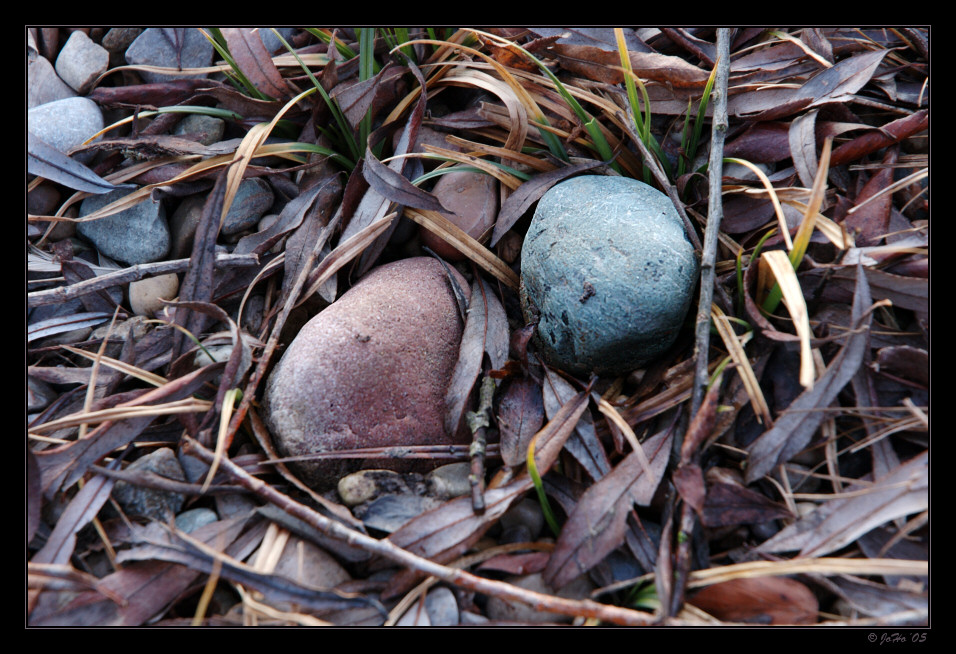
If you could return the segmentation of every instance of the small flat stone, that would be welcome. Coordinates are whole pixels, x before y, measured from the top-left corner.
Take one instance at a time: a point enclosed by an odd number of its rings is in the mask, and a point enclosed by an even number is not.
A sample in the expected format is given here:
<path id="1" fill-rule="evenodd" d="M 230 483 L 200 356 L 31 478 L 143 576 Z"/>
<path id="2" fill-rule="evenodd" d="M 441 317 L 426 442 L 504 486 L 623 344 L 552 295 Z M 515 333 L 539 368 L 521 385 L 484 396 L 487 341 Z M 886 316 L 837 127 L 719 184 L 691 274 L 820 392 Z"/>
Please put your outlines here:
<path id="1" fill-rule="evenodd" d="M 134 206 L 100 219 L 79 223 L 77 229 L 79 234 L 90 241 L 104 254 L 113 259 L 130 264 L 146 263 L 163 260 L 170 250 L 170 235 L 164 207 L 160 201 L 147 199 Z M 80 209 L 80 217 L 88 215 L 130 193 L 124 188 L 106 194 L 91 196 L 83 200 Z"/>
<path id="2" fill-rule="evenodd" d="M 94 82 L 107 70 L 109 63 L 109 52 L 101 46 L 95 43 L 84 33 L 80 31 L 74 31 L 61 50 L 56 61 L 55 68 L 58 75 L 72 88 L 79 94 L 84 95 L 91 89 Z"/>
<path id="3" fill-rule="evenodd" d="M 44 57 L 38 54 L 32 58 L 28 58 L 27 69 L 27 106 L 29 110 L 38 106 L 59 100 L 76 97 L 76 92 L 58 76 L 52 63 Z"/>
<path id="4" fill-rule="evenodd" d="M 539 201 L 522 248 L 521 271 L 521 299 L 526 321 L 537 322 L 535 342 L 546 362 L 573 374 L 625 374 L 660 355 L 674 343 L 693 297 L 699 265 L 680 218 L 668 196 L 630 177 L 592 176 L 575 177 L 551 188 Z"/>
<path id="5" fill-rule="evenodd" d="M 222 119 L 201 114 L 189 114 L 179 122 L 173 131 L 173 135 L 200 135 L 199 142 L 205 145 L 211 145 L 218 142 L 222 139 L 225 129 L 225 123 Z"/>
<path id="6" fill-rule="evenodd" d="M 295 537 L 290 537 L 283 550 L 273 573 L 285 578 L 296 581 L 312 588 L 325 590 L 330 589 L 351 580 L 350 575 L 331 555 L 311 542 Z"/>
<path id="7" fill-rule="evenodd" d="M 173 213 L 169 220 L 169 225 L 171 241 L 170 256 L 174 259 L 187 258 L 191 256 L 195 233 L 202 215 L 202 211 L 206 198 L 201 195 L 192 195 L 183 199 Z"/>
<path id="8" fill-rule="evenodd" d="M 498 181 L 489 175 L 467 171 L 447 173 L 441 176 L 436 183 L 432 193 L 450 213 L 443 213 L 442 215 L 473 238 L 479 240 L 490 233 L 498 212 Z M 465 260 L 466 256 L 429 230 L 420 227 L 421 241 L 439 255 L 449 261 Z"/>
<path id="9" fill-rule="evenodd" d="M 111 53 L 117 53 L 125 51 L 134 40 L 143 32 L 143 28 L 123 27 L 113 27 L 103 37 L 101 43 L 104 48 Z"/>
<path id="10" fill-rule="evenodd" d="M 157 312 L 162 310 L 164 306 L 163 300 L 169 301 L 175 298 L 179 288 L 179 280 L 177 274 L 171 272 L 170 274 L 155 276 L 131 282 L 129 288 L 129 297 L 130 305 L 135 315 L 152 317 Z"/>
<path id="11" fill-rule="evenodd" d="M 214 50 L 211 44 L 197 28 L 160 28 L 154 27 L 147 29 L 134 40 L 125 53 L 127 62 L 132 65 L 145 65 L 181 69 L 208 67 L 212 62 Z M 144 71 L 139 72 L 143 79 L 150 83 L 154 83 L 184 78 L 183 75 L 173 75 Z M 184 77 L 206 77 L 204 72 Z"/>
<path id="12" fill-rule="evenodd" d="M 88 98 L 80 97 L 72 97 L 43 104 L 28 111 L 28 130 L 51 146 L 65 153 L 77 146 L 101 130 L 104 126 L 102 113 L 98 105 Z"/>
<path id="13" fill-rule="evenodd" d="M 232 204 L 223 222 L 221 233 L 227 235 L 232 235 L 253 227 L 258 223 L 262 216 L 272 205 L 274 201 L 274 195 L 271 188 L 267 182 L 259 178 L 251 178 L 243 181 L 239 186 Z"/>
<path id="14" fill-rule="evenodd" d="M 165 522 L 179 511 L 185 500 L 184 496 L 177 493 L 140 486 L 135 486 L 126 482 L 118 481 L 112 491 L 114 497 L 128 514 Z M 151 472 L 157 475 L 178 481 L 185 481 L 185 476 L 173 450 L 169 448 L 160 448 L 134 461 L 126 470 Z"/>
<path id="15" fill-rule="evenodd" d="M 285 47 L 276 35 L 273 33 L 271 28 L 261 27 L 257 31 L 264 46 L 268 52 L 273 53 L 279 52 L 286 53 Z M 296 30 L 293 28 L 284 27 L 275 29 L 282 37 L 287 42 L 291 44 L 291 40 Z"/>
<path id="16" fill-rule="evenodd" d="M 430 493 L 436 497 L 447 499 L 469 494 L 471 490 L 470 476 L 471 472 L 471 465 L 468 461 L 444 465 L 428 473 L 426 477 Z"/>
<path id="17" fill-rule="evenodd" d="M 218 516 L 213 510 L 201 507 L 183 512 L 176 516 L 175 521 L 176 528 L 186 533 L 190 533 L 199 528 L 218 520 Z"/>

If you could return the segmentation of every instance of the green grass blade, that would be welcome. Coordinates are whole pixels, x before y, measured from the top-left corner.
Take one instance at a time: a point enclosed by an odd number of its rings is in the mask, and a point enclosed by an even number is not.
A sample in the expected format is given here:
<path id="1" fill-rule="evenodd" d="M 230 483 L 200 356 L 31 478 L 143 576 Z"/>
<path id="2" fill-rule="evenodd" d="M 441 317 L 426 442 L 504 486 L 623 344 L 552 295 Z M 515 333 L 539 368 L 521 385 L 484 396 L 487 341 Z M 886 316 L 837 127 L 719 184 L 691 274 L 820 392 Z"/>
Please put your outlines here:
<path id="1" fill-rule="evenodd" d="M 274 99 L 266 95 L 257 89 L 246 77 L 239 68 L 227 47 L 225 39 L 218 28 L 210 28 L 211 35 L 204 30 L 200 29 L 201 33 L 207 38 L 220 56 L 227 64 L 231 69 L 230 74 L 226 74 L 237 86 L 242 87 L 248 95 L 257 99 L 270 101 Z"/>
<path id="2" fill-rule="evenodd" d="M 345 144 L 349 151 L 353 160 L 357 161 L 362 155 L 364 148 L 357 143 L 353 136 L 353 130 L 336 102 L 331 98 L 310 70 L 304 63 L 298 55 L 278 32 L 273 28 L 273 33 L 278 37 L 284 46 L 296 59 L 330 110 L 338 128 L 340 137 L 332 140 Z M 340 162 L 349 161 L 348 157 L 338 155 L 336 160 Z M 348 166 L 349 171 L 354 168 L 354 162 Z"/>

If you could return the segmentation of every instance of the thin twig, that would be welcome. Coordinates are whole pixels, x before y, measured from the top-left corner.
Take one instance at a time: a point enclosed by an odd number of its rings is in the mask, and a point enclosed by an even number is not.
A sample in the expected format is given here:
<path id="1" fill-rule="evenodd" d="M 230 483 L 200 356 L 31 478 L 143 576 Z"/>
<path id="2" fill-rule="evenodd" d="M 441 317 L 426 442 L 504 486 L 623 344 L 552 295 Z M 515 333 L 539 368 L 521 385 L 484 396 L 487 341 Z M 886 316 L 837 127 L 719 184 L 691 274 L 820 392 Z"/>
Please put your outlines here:
<path id="1" fill-rule="evenodd" d="M 189 268 L 190 259 L 178 259 L 167 261 L 135 265 L 66 286 L 28 293 L 28 307 L 32 308 L 67 301 L 96 291 L 158 275 L 183 272 Z M 235 254 L 221 253 L 216 256 L 215 266 L 221 268 L 251 266 L 259 264 L 259 256 L 253 253 L 245 254 Z"/>
<path id="2" fill-rule="evenodd" d="M 727 92 L 729 72 L 729 52 L 730 30 L 725 27 L 717 30 L 717 69 L 715 89 L 716 100 L 713 117 L 711 147 L 709 165 L 709 195 L 708 218 L 701 261 L 701 278 L 700 297 L 696 322 L 695 353 L 696 367 L 690 414 L 692 421 L 701 408 L 703 395 L 708 383 L 709 375 L 708 362 L 710 325 L 715 283 L 715 266 L 718 238 L 722 214 L 722 170 L 723 146 L 728 126 L 727 107 Z M 692 537 L 696 524 L 696 514 L 688 502 L 684 501 L 674 513 L 679 516 L 680 523 L 676 533 L 677 550 L 673 562 L 673 582 L 669 589 L 669 595 L 662 599 L 666 616 L 676 616 L 684 603 L 684 591 L 691 565 Z M 680 451 L 683 439 L 678 437 L 675 441 L 675 452 Z M 682 465 L 689 462 L 682 454 Z"/>
<path id="3" fill-rule="evenodd" d="M 716 97 L 713 116 L 711 146 L 709 162 L 709 193 L 708 216 L 701 262 L 701 284 L 696 325 L 696 344 L 695 348 L 696 372 L 691 405 L 691 416 L 695 415 L 700 405 L 708 380 L 709 331 L 714 291 L 715 265 L 719 231 L 722 218 L 722 197 L 723 147 L 728 127 L 727 104 L 727 94 L 730 62 L 729 47 L 730 34 L 727 28 L 718 29 L 717 42 L 718 62 L 714 93 Z"/>
<path id="4" fill-rule="evenodd" d="M 652 624 L 657 620 L 655 615 L 588 600 L 571 600 L 526 590 L 503 582 L 487 579 L 430 561 L 396 546 L 389 541 L 375 539 L 328 518 L 283 494 L 265 482 L 251 475 L 227 458 L 223 458 L 220 463 L 221 470 L 265 501 L 332 537 L 384 557 L 418 571 L 471 591 L 499 597 L 508 601 L 524 603 L 547 612 L 595 619 L 615 624 L 635 626 Z M 184 435 L 184 452 L 208 463 L 212 462 L 214 453 L 194 439 Z"/>

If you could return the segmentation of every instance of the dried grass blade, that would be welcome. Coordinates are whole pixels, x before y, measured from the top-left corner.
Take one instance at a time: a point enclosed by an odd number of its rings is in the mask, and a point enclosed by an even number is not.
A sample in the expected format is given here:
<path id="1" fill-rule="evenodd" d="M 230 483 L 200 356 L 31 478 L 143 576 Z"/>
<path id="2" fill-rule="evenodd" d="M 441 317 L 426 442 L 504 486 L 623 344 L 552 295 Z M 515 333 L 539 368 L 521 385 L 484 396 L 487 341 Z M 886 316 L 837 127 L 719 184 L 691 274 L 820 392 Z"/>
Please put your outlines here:
<path id="1" fill-rule="evenodd" d="M 437 235 L 470 259 L 487 272 L 492 275 L 513 290 L 518 290 L 519 280 L 517 274 L 499 258 L 470 236 L 439 213 L 431 211 L 420 211 L 406 208 L 404 215 Z"/>
<path id="2" fill-rule="evenodd" d="M 715 302 L 712 306 L 711 314 L 715 326 L 736 366 L 747 393 L 750 398 L 758 422 L 769 427 L 772 423 L 770 412 L 761 388 L 749 360 L 738 338 L 731 327 L 729 319 Z"/>
<path id="3" fill-rule="evenodd" d="M 809 316 L 801 288 L 792 264 L 785 254 L 780 249 L 763 253 L 763 258 L 768 264 L 776 279 L 800 341 L 801 361 L 799 377 L 801 385 L 808 389 L 813 388 L 814 372 L 810 343 L 812 333 L 809 323 Z"/>
<path id="4" fill-rule="evenodd" d="M 832 360 L 825 373 L 818 378 L 813 388 L 802 393 L 789 407 L 792 412 L 780 416 L 774 426 L 755 440 L 749 448 L 749 457 L 744 481 L 751 483 L 768 473 L 778 463 L 786 461 L 809 443 L 812 436 L 826 418 L 825 412 L 812 410 L 828 406 L 859 369 L 865 352 L 870 321 L 871 297 L 867 279 L 861 266 L 857 266 L 856 286 L 851 314 L 854 328 L 840 353 Z"/>
<path id="5" fill-rule="evenodd" d="M 351 260 L 360 254 L 380 236 L 390 225 L 396 214 L 392 212 L 367 226 L 343 242 L 339 243 L 322 261 L 309 276 L 310 283 L 306 291 L 299 296 L 301 299 L 296 306 L 316 293 L 327 280 Z"/>
<path id="6" fill-rule="evenodd" d="M 788 251 L 792 250 L 793 246 L 789 233 L 788 225 L 779 200 L 777 193 L 769 179 L 762 171 L 751 163 L 745 160 L 734 158 L 725 158 L 724 163 L 734 163 L 742 165 L 748 168 L 758 177 L 768 193 L 773 204 L 778 220 L 778 225 L 786 244 Z"/>
<path id="7" fill-rule="evenodd" d="M 814 228 L 816 216 L 818 215 L 826 190 L 827 178 L 832 142 L 832 137 L 827 137 L 824 143 L 820 157 L 818 166 L 804 216 L 796 235 L 790 255 L 790 259 L 794 269 L 798 266 L 805 253 Z"/>
<path id="8" fill-rule="evenodd" d="M 507 110 L 510 119 L 511 127 L 504 145 L 504 149 L 516 152 L 521 152 L 526 140 L 528 132 L 528 115 L 526 109 L 510 86 L 480 71 L 465 69 L 445 77 L 442 81 L 446 84 L 454 84 L 479 87 L 492 93 L 501 100 Z"/>
<path id="9" fill-rule="evenodd" d="M 598 410 L 609 419 L 621 432 L 630 445 L 642 467 L 644 472 L 655 486 L 657 484 L 656 479 L 649 460 L 642 446 L 633 430 L 620 414 L 615 407 L 602 398 L 598 402 Z"/>
<path id="10" fill-rule="evenodd" d="M 190 398 L 162 404 L 132 407 L 116 407 L 79 413 L 31 427 L 31 432 L 43 433 L 63 428 L 77 426 L 87 423 L 100 423 L 108 421 L 116 421 L 131 418 L 138 418 L 150 416 L 173 415 L 185 413 L 201 413 L 209 410 L 214 406 L 212 402 Z"/>
<path id="11" fill-rule="evenodd" d="M 475 156 L 427 144 L 423 144 L 423 150 L 427 153 L 437 155 L 441 158 L 471 166 L 475 166 L 487 174 L 491 175 L 512 190 L 516 189 L 524 182 L 505 171 L 499 166 Z"/>
<path id="12" fill-rule="evenodd" d="M 133 365 L 104 355 L 97 356 L 78 348 L 67 345 L 62 345 L 61 348 L 78 355 L 91 360 L 99 359 L 101 364 L 155 386 L 160 387 L 169 381 L 166 378 L 144 370 Z"/>
<path id="13" fill-rule="evenodd" d="M 928 562 L 895 559 L 801 558 L 802 559 L 771 561 L 752 561 L 692 571 L 687 588 L 697 588 L 728 581 L 735 579 L 803 574 L 867 576 L 872 575 L 928 576 Z"/>

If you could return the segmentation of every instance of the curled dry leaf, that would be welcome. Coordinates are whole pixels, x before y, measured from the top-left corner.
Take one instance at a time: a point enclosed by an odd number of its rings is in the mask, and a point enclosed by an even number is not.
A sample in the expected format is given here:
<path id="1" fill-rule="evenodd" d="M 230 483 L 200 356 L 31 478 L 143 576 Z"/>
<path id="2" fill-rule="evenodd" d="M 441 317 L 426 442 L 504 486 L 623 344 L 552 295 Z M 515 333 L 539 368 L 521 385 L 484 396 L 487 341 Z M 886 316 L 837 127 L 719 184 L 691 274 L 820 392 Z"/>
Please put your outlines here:
<path id="1" fill-rule="evenodd" d="M 650 462 L 653 479 L 644 473 L 645 468 L 638 453 L 633 452 L 620 462 L 609 473 L 586 490 L 569 516 L 561 532 L 544 574 L 545 581 L 554 588 L 562 587 L 593 567 L 624 542 L 627 517 L 633 504 L 648 505 L 652 499 L 658 484 L 654 479 L 661 480 L 670 454 L 672 439 L 671 429 L 651 437 L 641 445 Z"/>
<path id="2" fill-rule="evenodd" d="M 500 436 L 500 448 L 502 459 L 507 466 L 520 466 L 525 460 L 528 446 L 532 438 L 542 425 L 544 420 L 544 413 L 541 386 L 529 378 L 521 377 L 510 382 L 501 397 L 498 409 L 498 424 Z"/>
<path id="3" fill-rule="evenodd" d="M 768 473 L 774 466 L 787 460 L 806 446 L 826 416 L 825 412 L 811 410 L 828 406 L 844 386 L 850 381 L 862 362 L 866 346 L 870 317 L 870 291 L 865 277 L 858 266 L 857 285 L 852 311 L 855 328 L 844 346 L 812 388 L 806 391 L 790 405 L 791 411 L 780 417 L 772 428 L 761 435 L 749 448 L 749 457 L 746 473 L 746 480 L 749 484 Z"/>
<path id="4" fill-rule="evenodd" d="M 758 547 L 762 552 L 782 552 L 799 550 L 800 557 L 820 557 L 840 549 L 876 527 L 903 516 L 920 513 L 928 508 L 928 452 L 923 452 L 870 484 L 855 484 L 845 490 L 845 497 L 837 497 L 821 505 L 812 513 L 792 524 Z"/>
<path id="5" fill-rule="evenodd" d="M 794 580 L 782 577 L 756 577 L 736 579 L 708 586 L 688 599 L 689 603 L 723 621 L 738 623 L 766 625 L 780 625 L 813 624 L 817 622 L 819 607 L 816 597 L 808 587 Z"/>
<path id="6" fill-rule="evenodd" d="M 221 28 L 221 33 L 225 39 L 236 65 L 245 76 L 261 93 L 274 98 L 282 98 L 291 97 L 295 92 L 281 75 L 272 60 L 262 41 L 258 29 L 246 28 Z"/>
<path id="7" fill-rule="evenodd" d="M 482 280 L 476 279 L 472 286 L 470 303 L 460 345 L 459 356 L 445 398 L 446 409 L 445 428 L 447 433 L 454 434 L 458 429 L 468 405 L 472 390 L 479 374 L 483 357 L 486 351 L 491 353 L 492 366 L 496 368 L 502 365 L 507 354 L 508 330 L 507 319 L 504 309 L 490 287 Z"/>

